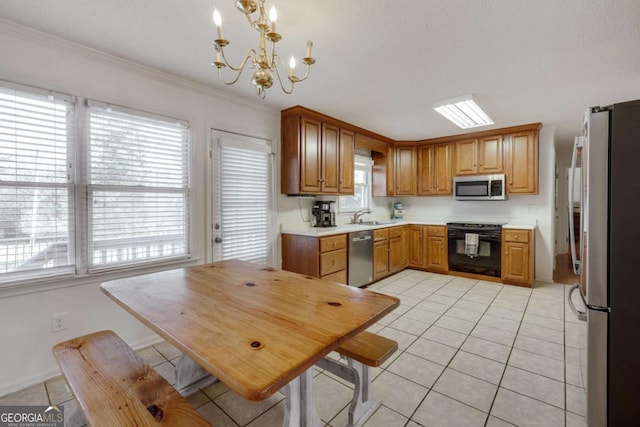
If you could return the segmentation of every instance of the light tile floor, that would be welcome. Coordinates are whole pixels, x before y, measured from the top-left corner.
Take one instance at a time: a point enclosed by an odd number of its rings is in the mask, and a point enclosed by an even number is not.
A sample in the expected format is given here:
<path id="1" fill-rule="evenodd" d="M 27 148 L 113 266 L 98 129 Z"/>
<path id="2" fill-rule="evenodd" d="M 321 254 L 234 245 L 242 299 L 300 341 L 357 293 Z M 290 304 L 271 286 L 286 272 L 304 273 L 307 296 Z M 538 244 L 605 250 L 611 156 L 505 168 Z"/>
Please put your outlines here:
<path id="1" fill-rule="evenodd" d="M 373 369 L 373 393 L 384 403 L 365 425 L 369 427 L 418 426 L 545 426 L 585 426 L 586 404 L 581 371 L 579 345 L 584 342 L 585 326 L 577 321 L 568 308 L 566 297 L 567 286 L 558 284 L 538 284 L 531 289 L 411 270 L 407 270 L 372 285 L 370 289 L 399 297 L 402 305 L 369 330 L 399 341 L 399 350 L 382 367 Z M 241 398 L 223 384 L 216 383 L 189 396 L 189 401 L 216 427 L 236 426 L 281 426 L 285 398 L 280 392 L 261 402 L 250 402 Z M 340 427 L 346 424 L 348 406 L 352 393 L 351 386 L 327 372 L 316 370 L 314 388 L 316 407 L 321 418 L 329 427 Z M 77 404 L 60 377 L 0 398 L 0 405 L 19 404 L 63 404 L 69 414 Z M 175 380 L 174 367 L 180 354 L 173 346 L 164 342 L 139 351 L 143 358 L 173 384 Z"/>

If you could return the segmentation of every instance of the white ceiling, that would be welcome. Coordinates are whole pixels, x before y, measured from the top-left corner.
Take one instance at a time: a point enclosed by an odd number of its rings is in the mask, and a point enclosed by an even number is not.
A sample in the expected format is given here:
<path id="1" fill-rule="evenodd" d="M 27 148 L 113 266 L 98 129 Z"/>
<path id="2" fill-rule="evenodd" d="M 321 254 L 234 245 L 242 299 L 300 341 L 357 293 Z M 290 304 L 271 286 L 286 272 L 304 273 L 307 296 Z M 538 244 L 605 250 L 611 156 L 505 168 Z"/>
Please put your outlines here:
<path id="1" fill-rule="evenodd" d="M 495 128 L 542 121 L 545 126 L 557 126 L 557 140 L 569 144 L 580 131 L 583 112 L 589 106 L 610 104 L 640 98 L 640 0 L 268 0 L 267 7 L 274 3 L 278 10 L 278 31 L 284 36 L 277 49 L 287 59 L 292 53 L 301 58 L 307 38 L 314 40 L 313 56 L 317 59 L 308 81 L 298 85 L 293 95 L 284 95 L 277 87 L 271 88 L 263 102 L 279 109 L 299 104 L 398 140 L 416 140 L 463 132 L 434 111 L 431 105 L 442 99 L 472 93 L 495 122 Z M 212 20 L 213 2 L 205 0 L 50 0 L 1 0 L 0 17 L 128 59 L 255 100 L 248 69 L 235 86 L 222 86 L 210 64 L 214 56 L 211 41 L 216 37 Z M 217 0 L 216 5 L 222 14 L 224 36 L 231 41 L 226 56 L 238 63 L 249 48 L 257 47 L 258 35 L 235 8 L 232 0 Z"/>

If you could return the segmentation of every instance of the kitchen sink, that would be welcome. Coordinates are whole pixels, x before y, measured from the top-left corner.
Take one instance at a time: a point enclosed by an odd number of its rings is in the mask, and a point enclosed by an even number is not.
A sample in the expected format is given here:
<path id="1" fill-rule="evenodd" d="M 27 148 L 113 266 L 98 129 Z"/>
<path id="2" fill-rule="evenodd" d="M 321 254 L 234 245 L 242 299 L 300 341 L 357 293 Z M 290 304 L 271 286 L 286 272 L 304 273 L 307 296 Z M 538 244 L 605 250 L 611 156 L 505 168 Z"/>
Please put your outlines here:
<path id="1" fill-rule="evenodd" d="M 358 222 L 354 225 L 372 226 L 373 225 L 383 225 L 392 224 L 395 222 L 391 221 L 381 221 L 373 220 L 371 221 L 366 221 Z"/>

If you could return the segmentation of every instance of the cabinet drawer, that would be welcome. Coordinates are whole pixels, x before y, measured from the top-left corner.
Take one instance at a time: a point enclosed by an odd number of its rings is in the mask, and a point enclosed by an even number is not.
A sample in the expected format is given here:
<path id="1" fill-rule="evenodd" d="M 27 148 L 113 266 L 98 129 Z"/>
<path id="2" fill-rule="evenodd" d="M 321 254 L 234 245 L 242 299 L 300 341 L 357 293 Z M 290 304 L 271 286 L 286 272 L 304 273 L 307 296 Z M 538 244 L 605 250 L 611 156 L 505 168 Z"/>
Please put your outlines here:
<path id="1" fill-rule="evenodd" d="M 347 284 L 347 272 L 346 270 L 342 270 L 337 272 L 326 275 L 321 277 L 321 279 L 329 281 L 343 284 Z"/>
<path id="2" fill-rule="evenodd" d="M 325 237 L 320 238 L 320 252 L 322 253 L 340 249 L 345 249 L 347 240 L 345 234 L 338 235 Z"/>
<path id="3" fill-rule="evenodd" d="M 389 231 L 389 238 L 394 238 L 403 236 L 402 235 L 402 233 L 403 227 L 392 227 L 388 229 Z"/>
<path id="4" fill-rule="evenodd" d="M 373 235 L 374 241 L 384 240 L 389 238 L 389 228 L 384 228 L 380 229 L 377 229 L 373 230 Z"/>
<path id="5" fill-rule="evenodd" d="M 507 241 L 514 242 L 529 243 L 529 230 L 516 230 L 508 229 L 504 231 L 504 240 Z"/>
<path id="6" fill-rule="evenodd" d="M 347 260 L 346 251 L 345 249 L 342 249 L 334 251 L 320 254 L 320 277 L 346 269 Z"/>
<path id="7" fill-rule="evenodd" d="M 437 236 L 444 237 L 446 234 L 446 227 L 442 226 L 427 226 L 427 235 L 430 236 Z"/>

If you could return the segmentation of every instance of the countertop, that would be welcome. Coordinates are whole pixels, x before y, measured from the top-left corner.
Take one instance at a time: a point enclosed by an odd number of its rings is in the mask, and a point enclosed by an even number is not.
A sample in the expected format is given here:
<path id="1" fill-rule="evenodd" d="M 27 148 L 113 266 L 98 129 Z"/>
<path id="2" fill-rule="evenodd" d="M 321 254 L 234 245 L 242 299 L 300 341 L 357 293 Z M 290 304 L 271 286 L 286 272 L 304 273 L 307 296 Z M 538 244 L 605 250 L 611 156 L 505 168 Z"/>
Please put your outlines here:
<path id="1" fill-rule="evenodd" d="M 290 226 L 281 226 L 281 233 L 315 237 L 319 237 L 365 230 L 371 230 L 396 226 L 407 225 L 435 225 L 444 226 L 449 222 L 482 222 L 481 220 L 465 221 L 461 221 L 457 219 L 453 221 L 447 221 L 426 219 L 428 220 L 378 220 L 381 222 L 376 225 L 346 224 L 333 227 Z M 536 223 L 515 220 L 502 225 L 503 228 L 514 229 L 536 230 Z M 490 223 L 493 221 L 485 221 Z"/>

